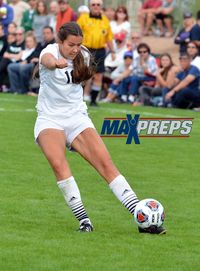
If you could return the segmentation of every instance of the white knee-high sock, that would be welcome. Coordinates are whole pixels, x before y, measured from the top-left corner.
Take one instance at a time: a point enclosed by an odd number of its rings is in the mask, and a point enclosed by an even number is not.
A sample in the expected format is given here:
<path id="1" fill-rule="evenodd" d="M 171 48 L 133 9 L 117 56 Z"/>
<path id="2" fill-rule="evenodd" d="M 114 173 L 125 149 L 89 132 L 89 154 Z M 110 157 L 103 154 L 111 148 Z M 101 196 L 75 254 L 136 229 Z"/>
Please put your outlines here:
<path id="1" fill-rule="evenodd" d="M 64 196 L 65 200 L 67 204 L 71 209 L 76 218 L 81 222 L 86 219 L 89 219 L 83 204 L 81 198 L 80 192 L 75 180 L 73 176 L 72 176 L 67 179 L 63 180 L 57 182 L 57 184 Z"/>
<path id="2" fill-rule="evenodd" d="M 135 193 L 130 186 L 124 177 L 125 176 L 119 175 L 109 184 L 109 186 L 112 191 L 120 201 L 131 214 L 134 214 L 134 211 L 136 206 L 139 201 Z"/>

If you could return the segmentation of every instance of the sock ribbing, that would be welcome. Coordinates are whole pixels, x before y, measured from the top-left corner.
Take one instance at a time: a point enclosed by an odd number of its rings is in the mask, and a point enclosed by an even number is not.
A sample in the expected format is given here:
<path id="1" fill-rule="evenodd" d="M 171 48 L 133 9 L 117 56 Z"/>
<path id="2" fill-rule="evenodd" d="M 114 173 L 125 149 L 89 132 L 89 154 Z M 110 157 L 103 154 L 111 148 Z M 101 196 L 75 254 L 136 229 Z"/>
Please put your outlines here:
<path id="1" fill-rule="evenodd" d="M 109 186 L 112 191 L 121 202 L 124 206 L 131 214 L 134 214 L 134 211 L 136 206 L 139 201 L 135 193 L 130 186 L 124 177 L 125 176 L 119 175 L 109 184 Z"/>
<path id="2" fill-rule="evenodd" d="M 82 202 L 80 192 L 75 180 L 73 177 L 74 176 L 72 176 L 65 180 L 58 181 L 57 184 L 63 194 L 65 200 L 67 204 L 70 208 L 77 219 L 80 221 L 88 218 L 86 211 Z"/>

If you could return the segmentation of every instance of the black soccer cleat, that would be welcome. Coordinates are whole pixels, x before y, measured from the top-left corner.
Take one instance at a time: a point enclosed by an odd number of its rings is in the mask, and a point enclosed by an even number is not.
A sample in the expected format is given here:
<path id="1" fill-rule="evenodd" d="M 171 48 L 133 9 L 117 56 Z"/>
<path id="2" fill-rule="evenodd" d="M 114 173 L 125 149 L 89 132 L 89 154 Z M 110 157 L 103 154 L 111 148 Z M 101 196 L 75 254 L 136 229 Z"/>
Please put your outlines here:
<path id="1" fill-rule="evenodd" d="M 166 229 L 164 227 L 160 226 L 160 227 L 155 226 L 151 226 L 149 227 L 144 229 L 139 227 L 138 226 L 139 233 L 143 233 L 156 234 L 160 235 L 165 234 L 166 234 Z"/>
<path id="2" fill-rule="evenodd" d="M 93 231 L 93 227 L 89 219 L 85 219 L 81 224 L 80 222 L 80 226 L 78 230 L 80 232 L 92 232 Z"/>

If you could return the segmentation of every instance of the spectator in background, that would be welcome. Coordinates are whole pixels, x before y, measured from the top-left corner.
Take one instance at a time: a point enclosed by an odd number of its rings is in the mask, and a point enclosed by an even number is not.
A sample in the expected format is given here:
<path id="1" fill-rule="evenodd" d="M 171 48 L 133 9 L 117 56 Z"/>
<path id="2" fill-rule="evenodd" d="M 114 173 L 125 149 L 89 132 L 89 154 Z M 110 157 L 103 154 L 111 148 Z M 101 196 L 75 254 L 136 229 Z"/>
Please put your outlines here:
<path id="1" fill-rule="evenodd" d="M 36 13 L 33 18 L 33 22 L 32 25 L 37 42 L 43 43 L 43 28 L 48 25 L 49 25 L 50 19 L 49 14 L 48 16 L 47 6 L 46 2 L 44 0 L 40 0 L 37 2 L 36 9 Z"/>
<path id="2" fill-rule="evenodd" d="M 56 27 L 57 17 L 59 10 L 59 6 L 57 1 L 51 1 L 49 5 L 49 12 L 50 10 L 49 14 L 50 18 L 49 26 L 52 27 L 52 28 L 55 34 L 56 32 Z"/>
<path id="3" fill-rule="evenodd" d="M 9 5 L 3 3 L 3 0 L 0 0 L 0 22 L 3 26 L 4 34 L 7 35 L 8 31 L 7 32 L 8 25 L 12 22 L 14 17 L 14 13 L 13 8 Z"/>
<path id="4" fill-rule="evenodd" d="M 70 6 L 69 4 L 69 0 L 60 0 L 58 1 L 59 5 L 59 11 L 57 17 L 56 28 L 56 32 L 58 32 L 59 28 L 65 23 L 70 22 L 75 20 L 75 15 L 73 10 Z"/>
<path id="5" fill-rule="evenodd" d="M 187 49 L 187 45 L 190 40 L 190 32 L 194 24 L 194 20 L 191 12 L 185 12 L 183 15 L 183 27 L 178 34 L 175 39 L 175 44 L 179 44 L 179 50 L 180 54 L 185 53 Z"/>
<path id="6" fill-rule="evenodd" d="M 24 29 L 20 27 L 17 29 L 14 37 L 15 41 L 9 44 L 8 45 L 4 54 L 0 62 L 0 86 L 4 85 L 4 81 L 7 76 L 7 68 L 10 63 L 13 63 L 19 61 L 21 56 L 21 51 L 24 50 L 25 43 L 24 42 Z"/>
<path id="7" fill-rule="evenodd" d="M 28 70 L 29 68 L 29 73 L 30 77 L 29 79 L 30 83 L 29 90 L 27 93 L 28 95 L 33 96 L 37 96 L 37 95 L 39 88 L 40 83 L 38 78 L 32 78 L 33 71 L 36 65 L 38 65 L 39 61 L 39 55 L 42 50 L 49 44 L 51 44 L 55 43 L 55 34 L 52 28 L 53 27 L 47 26 L 43 28 L 43 42 L 40 47 L 39 43 L 38 46 L 38 51 L 37 49 L 32 57 L 31 55 L 31 59 L 29 59 L 30 64 L 32 63 L 33 65 L 27 65 Z"/>
<path id="8" fill-rule="evenodd" d="M 37 42 L 36 37 L 31 33 L 26 35 L 25 42 L 25 48 L 20 54 L 20 60 L 16 63 L 12 63 L 8 65 L 8 73 L 10 85 L 10 92 L 13 93 L 17 93 L 24 94 L 28 92 L 29 88 L 29 84 L 32 72 L 33 69 L 35 64 L 31 61 L 36 57 L 38 58 L 41 51 L 41 47 Z"/>
<path id="9" fill-rule="evenodd" d="M 11 33 L 15 34 L 15 33 L 17 29 L 17 25 L 13 22 L 9 24 L 8 27 L 8 34 Z"/>
<path id="10" fill-rule="evenodd" d="M 42 45 L 42 49 L 44 49 L 48 44 L 52 44 L 55 43 L 55 37 L 54 33 L 53 28 L 49 26 L 45 26 L 43 29 L 43 43 L 40 45 Z"/>
<path id="11" fill-rule="evenodd" d="M 143 35 L 148 35 L 152 33 L 152 25 L 155 18 L 155 15 L 159 7 L 160 8 L 162 5 L 162 0 L 145 0 L 138 12 L 138 21 L 140 25 L 141 33 Z"/>
<path id="12" fill-rule="evenodd" d="M 139 99 L 140 105 L 154 105 L 154 97 L 156 97 L 160 96 L 160 97 L 162 102 L 162 98 L 161 99 L 162 94 L 164 88 L 170 88 L 174 85 L 177 72 L 181 69 L 174 65 L 174 64 L 171 57 L 168 53 L 166 53 L 160 56 L 160 67 L 157 72 L 156 75 L 156 80 L 155 85 L 154 87 L 146 86 L 144 85 L 139 88 Z M 163 104 L 159 104 L 159 106 L 161 105 Z"/>
<path id="13" fill-rule="evenodd" d="M 113 36 L 109 21 L 107 17 L 102 13 L 102 8 L 103 4 L 102 0 L 90 0 L 90 14 L 82 14 L 79 18 L 77 22 L 80 26 L 82 30 L 83 34 L 83 45 L 87 47 L 94 56 L 96 64 L 97 62 L 96 73 L 92 80 L 88 81 L 86 85 L 88 93 L 91 85 L 91 101 L 90 105 L 97 106 L 96 100 L 99 93 L 101 91 L 102 85 L 103 74 L 105 70 L 104 61 L 106 56 L 106 52 L 105 47 L 107 46 L 110 51 L 112 55 L 113 61 L 116 57 L 113 45 Z"/>
<path id="14" fill-rule="evenodd" d="M 116 9 L 115 16 L 115 20 L 114 20 L 111 22 L 110 23 L 113 34 L 117 34 L 118 33 L 123 32 L 125 33 L 127 38 L 129 38 L 131 30 L 131 25 L 129 21 L 129 18 L 127 10 L 125 6 L 120 6 Z"/>
<path id="15" fill-rule="evenodd" d="M 151 86 L 155 84 L 156 74 L 158 68 L 156 60 L 151 54 L 151 50 L 149 46 L 145 43 L 140 43 L 137 49 L 139 54 L 139 55 L 133 62 L 133 64 L 131 68 L 130 66 L 129 76 L 125 78 L 120 86 L 121 88 L 120 93 L 122 94 L 121 98 L 123 102 L 127 102 L 131 103 L 135 102 L 137 95 L 138 97 L 139 91 L 139 87 L 143 85 L 144 83 L 149 82 L 151 83 Z"/>
<path id="16" fill-rule="evenodd" d="M 180 108 L 191 108 L 200 106 L 200 91 L 199 86 L 200 72 L 198 68 L 192 65 L 191 64 L 191 60 L 190 56 L 186 53 L 183 53 L 180 57 L 180 63 L 182 70 L 182 71 L 178 73 L 176 77 L 175 86 L 171 88 L 165 97 L 165 100 L 172 103 L 172 106 Z"/>
<path id="17" fill-rule="evenodd" d="M 110 7 L 105 8 L 104 11 L 104 15 L 106 15 L 110 22 L 110 23 L 115 20 L 115 9 L 114 8 L 110 6 Z"/>
<path id="18" fill-rule="evenodd" d="M 3 55 L 6 49 L 7 45 L 7 38 L 5 34 L 4 33 L 3 26 L 0 22 L 0 62 L 1 60 Z"/>
<path id="19" fill-rule="evenodd" d="M 200 52 L 200 9 L 197 13 L 196 20 L 197 18 L 197 23 L 193 26 L 190 32 L 190 40 L 195 42 L 199 49 L 199 54 Z"/>
<path id="20" fill-rule="evenodd" d="M 21 25 L 25 30 L 25 32 L 32 31 L 33 29 L 32 25 L 33 21 L 33 18 L 36 13 L 36 10 L 37 0 L 29 0 L 28 2 L 30 6 L 30 9 L 29 9 L 25 11 L 24 11 L 21 23 Z"/>
<path id="21" fill-rule="evenodd" d="M 128 42 L 127 43 L 127 48 L 130 52 L 131 50 L 133 54 L 133 59 L 135 59 L 139 56 L 137 48 L 138 46 L 141 42 L 141 34 L 137 32 L 133 31 L 131 34 L 131 36 Z"/>
<path id="22" fill-rule="evenodd" d="M 162 6 L 157 9 L 156 12 L 156 19 L 157 25 L 160 31 L 160 36 L 172 37 L 174 32 L 173 25 L 173 15 L 172 15 L 176 7 L 176 0 L 163 0 L 162 2 Z M 167 30 L 167 32 L 165 32 L 165 31 L 165 26 Z"/>
<path id="23" fill-rule="evenodd" d="M 114 40 L 115 44 L 114 45 L 114 49 L 116 53 L 116 57 L 113 61 L 111 53 L 108 53 L 108 54 L 105 59 L 104 66 L 105 64 L 106 69 L 111 70 L 111 71 L 118 67 L 119 65 L 123 64 L 124 60 L 124 54 L 127 50 L 126 41 L 126 34 L 125 32 L 121 32 L 114 35 Z"/>
<path id="24" fill-rule="evenodd" d="M 200 58 L 197 44 L 195 42 L 191 41 L 187 44 L 187 53 L 191 58 L 192 59 L 191 64 L 192 65 L 196 67 L 200 70 Z"/>
<path id="25" fill-rule="evenodd" d="M 15 22 L 17 26 L 20 26 L 21 24 L 22 19 L 23 15 L 23 14 L 26 10 L 30 9 L 29 3 L 28 5 L 25 1 L 17 0 L 11 0 L 10 3 L 10 4 L 13 9 L 14 13 L 14 17 L 13 21 Z"/>
<path id="26" fill-rule="evenodd" d="M 113 81 L 112 82 L 109 87 L 108 91 L 108 95 L 103 99 L 102 98 L 101 103 L 105 103 L 112 102 L 116 99 L 115 98 L 120 96 L 121 95 L 120 90 L 120 84 L 123 79 L 127 74 L 128 73 L 129 75 L 129 69 L 133 62 L 133 53 L 130 51 L 126 51 L 123 56 L 123 62 L 112 72 L 110 76 Z"/>

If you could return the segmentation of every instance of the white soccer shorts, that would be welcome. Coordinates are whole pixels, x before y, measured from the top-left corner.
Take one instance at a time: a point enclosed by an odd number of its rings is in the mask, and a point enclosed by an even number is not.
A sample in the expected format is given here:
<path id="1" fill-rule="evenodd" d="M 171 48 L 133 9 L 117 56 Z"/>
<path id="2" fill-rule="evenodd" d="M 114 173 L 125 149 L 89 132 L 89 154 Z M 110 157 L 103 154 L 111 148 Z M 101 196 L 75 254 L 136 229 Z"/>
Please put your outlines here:
<path id="1" fill-rule="evenodd" d="M 78 112 L 76 114 L 72 116 L 65 119 L 59 120 L 51 119 L 45 116 L 39 116 L 37 117 L 34 129 L 34 134 L 35 140 L 37 143 L 37 139 L 41 131 L 45 130 L 46 129 L 56 129 L 64 131 L 66 138 L 66 143 L 69 147 L 70 146 L 74 139 L 83 131 L 88 128 L 93 128 L 95 129 L 94 125 L 91 120 L 86 113 Z"/>

